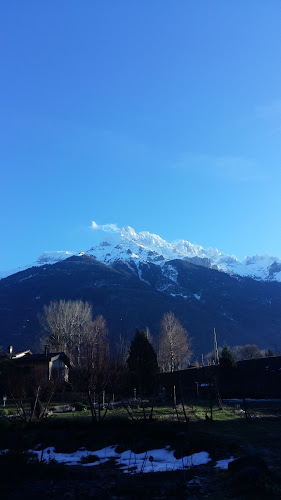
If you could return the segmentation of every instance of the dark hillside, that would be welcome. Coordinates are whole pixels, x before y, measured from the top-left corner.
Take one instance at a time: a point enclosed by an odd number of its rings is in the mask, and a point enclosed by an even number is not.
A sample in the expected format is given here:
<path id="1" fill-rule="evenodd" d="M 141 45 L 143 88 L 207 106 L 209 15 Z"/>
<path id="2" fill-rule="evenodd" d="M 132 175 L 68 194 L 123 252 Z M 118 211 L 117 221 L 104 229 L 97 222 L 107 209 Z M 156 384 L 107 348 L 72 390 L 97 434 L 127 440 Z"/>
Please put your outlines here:
<path id="1" fill-rule="evenodd" d="M 149 327 L 153 335 L 157 335 L 161 318 L 165 312 L 172 310 L 192 337 L 192 348 L 197 356 L 212 349 L 212 329 L 216 327 L 219 344 L 222 345 L 224 341 L 231 345 L 251 343 L 258 344 L 260 348 L 269 347 L 281 350 L 281 283 L 273 282 L 259 282 L 248 278 L 232 277 L 228 274 L 180 260 L 171 261 L 160 267 L 153 264 L 143 264 L 139 270 L 134 266 L 127 266 L 123 261 L 117 261 L 113 267 L 106 266 L 93 258 L 85 256 L 71 257 L 57 264 L 31 268 L 6 278 L 0 281 L 0 345 L 14 344 L 18 348 L 30 348 L 39 332 L 38 314 L 42 312 L 43 306 L 53 300 L 66 299 L 79 299 L 90 302 L 93 306 L 94 315 L 103 314 L 107 321 L 112 339 L 119 337 L 120 333 L 131 339 L 136 327 L 141 328 Z"/>

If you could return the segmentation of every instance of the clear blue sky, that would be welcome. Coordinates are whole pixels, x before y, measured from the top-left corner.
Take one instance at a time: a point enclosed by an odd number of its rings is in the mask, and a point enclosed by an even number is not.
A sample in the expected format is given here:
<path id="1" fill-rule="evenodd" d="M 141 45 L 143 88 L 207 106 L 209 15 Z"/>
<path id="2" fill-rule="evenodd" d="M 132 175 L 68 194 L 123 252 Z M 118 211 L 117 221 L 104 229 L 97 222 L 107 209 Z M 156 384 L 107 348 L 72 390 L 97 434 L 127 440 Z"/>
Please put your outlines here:
<path id="1" fill-rule="evenodd" d="M 45 250 L 84 250 L 91 246 L 93 234 L 89 228 L 93 219 L 99 224 L 114 223 L 156 233 L 169 241 L 182 238 L 206 247 L 211 246 L 241 258 L 258 253 L 268 253 L 281 257 L 280 217 L 281 213 L 281 65 L 281 8 L 279 0 L 187 0 L 141 0 L 47 0 L 2 0 L 0 6 L 0 49 L 1 77 L 0 81 L 1 241 L 0 270 L 32 262 Z"/>

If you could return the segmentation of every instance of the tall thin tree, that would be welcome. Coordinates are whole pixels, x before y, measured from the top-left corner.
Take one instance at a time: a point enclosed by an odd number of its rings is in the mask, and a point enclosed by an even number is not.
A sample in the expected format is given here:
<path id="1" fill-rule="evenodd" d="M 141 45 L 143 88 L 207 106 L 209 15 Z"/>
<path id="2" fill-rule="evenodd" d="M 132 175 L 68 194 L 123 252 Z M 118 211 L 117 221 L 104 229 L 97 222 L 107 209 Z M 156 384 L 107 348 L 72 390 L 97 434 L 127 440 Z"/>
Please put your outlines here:
<path id="1" fill-rule="evenodd" d="M 187 366 L 188 360 L 191 354 L 190 346 L 188 340 L 187 333 L 179 321 L 172 312 L 164 313 L 161 323 L 159 341 L 158 360 L 161 371 L 170 371 L 172 372 L 176 370 L 185 368 Z"/>

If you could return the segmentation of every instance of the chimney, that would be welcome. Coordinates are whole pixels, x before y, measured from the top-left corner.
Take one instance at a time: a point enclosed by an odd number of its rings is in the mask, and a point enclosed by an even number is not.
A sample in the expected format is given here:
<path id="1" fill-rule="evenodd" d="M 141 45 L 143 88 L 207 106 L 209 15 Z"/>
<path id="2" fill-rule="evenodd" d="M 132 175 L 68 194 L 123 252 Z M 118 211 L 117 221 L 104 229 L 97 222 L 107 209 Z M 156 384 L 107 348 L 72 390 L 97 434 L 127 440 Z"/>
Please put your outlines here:
<path id="1" fill-rule="evenodd" d="M 46 357 L 47 357 L 49 352 L 48 346 L 46 345 L 45 344 L 44 351 Z"/>
<path id="2" fill-rule="evenodd" d="M 8 354 L 12 354 L 13 352 L 13 346 L 11 345 L 9 345 L 7 350 Z"/>

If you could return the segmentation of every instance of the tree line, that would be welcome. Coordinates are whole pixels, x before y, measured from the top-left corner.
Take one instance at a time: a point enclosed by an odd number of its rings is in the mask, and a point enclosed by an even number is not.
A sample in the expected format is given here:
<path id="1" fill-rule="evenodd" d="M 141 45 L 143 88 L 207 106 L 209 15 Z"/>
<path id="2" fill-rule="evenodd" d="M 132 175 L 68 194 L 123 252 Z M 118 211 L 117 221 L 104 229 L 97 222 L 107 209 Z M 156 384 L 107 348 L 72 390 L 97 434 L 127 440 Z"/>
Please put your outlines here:
<path id="1" fill-rule="evenodd" d="M 88 361 L 93 365 L 97 365 L 98 361 L 109 356 L 114 350 L 114 355 L 124 360 L 128 355 L 129 349 L 124 338 L 119 337 L 114 346 L 109 346 L 108 330 L 105 318 L 100 315 L 94 318 L 92 307 L 89 303 L 79 300 L 61 301 L 52 301 L 49 305 L 45 305 L 40 319 L 43 335 L 40 342 L 50 350 L 57 352 L 63 351 L 67 354 L 73 366 L 78 366 Z M 157 355 L 158 366 L 161 371 L 173 371 L 186 368 L 191 355 L 190 342 L 187 332 L 172 312 L 166 312 L 161 320 L 159 336 L 155 342 L 148 328 L 144 332 L 146 338 L 153 347 Z"/>
<path id="2" fill-rule="evenodd" d="M 93 317 L 93 309 L 89 303 L 78 300 L 59 300 L 44 306 L 40 319 L 43 335 L 41 339 L 42 344 L 53 352 L 63 352 L 69 357 L 72 367 L 72 378 L 84 390 L 91 391 L 95 394 L 105 390 L 117 391 L 131 390 L 132 386 L 137 387 L 139 391 L 145 394 L 154 390 L 158 372 L 171 372 L 187 368 L 191 355 L 191 342 L 186 330 L 172 312 L 165 313 L 161 320 L 158 338 L 154 339 L 147 327 L 145 331 L 137 330 L 135 336 L 129 346 L 122 336 L 114 340 L 114 345 L 109 344 L 109 333 L 105 318 L 100 315 Z M 234 362 L 245 359 L 252 359 L 275 354 L 270 349 L 263 352 L 255 345 L 248 344 L 243 346 L 227 347 Z M 214 355 L 213 350 L 202 359 L 203 364 L 212 364 Z M 219 349 L 219 356 L 224 358 L 226 346 Z"/>
<path id="3" fill-rule="evenodd" d="M 256 359 L 265 357 L 269 357 L 277 355 L 278 353 L 269 348 L 267 349 L 261 349 L 255 344 L 238 345 L 231 347 L 225 344 L 218 349 L 218 354 L 220 359 L 226 357 L 226 355 L 231 358 L 235 362 L 239 361 Z M 212 351 L 204 356 L 204 364 L 213 364 L 214 360 L 214 352 Z"/>
<path id="4" fill-rule="evenodd" d="M 191 355 L 190 342 L 187 332 L 172 312 L 167 312 L 161 320 L 159 336 L 155 341 L 147 327 L 145 331 L 137 330 L 130 346 L 122 336 L 115 340 L 114 345 L 110 345 L 108 328 L 104 317 L 100 315 L 93 317 L 93 309 L 89 303 L 78 300 L 67 301 L 59 300 L 44 306 L 43 313 L 40 318 L 41 328 L 41 344 L 51 352 L 64 352 L 69 358 L 72 368 L 72 383 L 95 397 L 100 397 L 103 391 L 119 393 L 128 393 L 134 387 L 141 395 L 152 394 L 156 389 L 158 372 L 163 371 L 173 371 L 186 368 Z"/>

